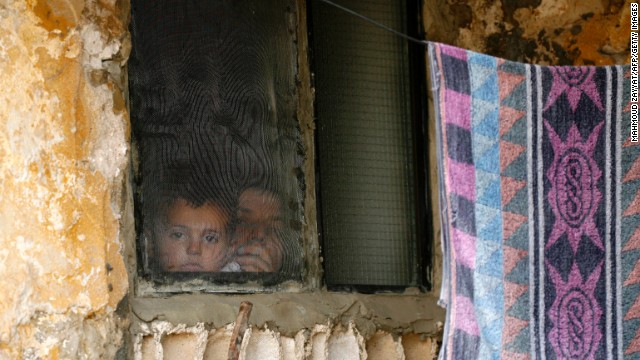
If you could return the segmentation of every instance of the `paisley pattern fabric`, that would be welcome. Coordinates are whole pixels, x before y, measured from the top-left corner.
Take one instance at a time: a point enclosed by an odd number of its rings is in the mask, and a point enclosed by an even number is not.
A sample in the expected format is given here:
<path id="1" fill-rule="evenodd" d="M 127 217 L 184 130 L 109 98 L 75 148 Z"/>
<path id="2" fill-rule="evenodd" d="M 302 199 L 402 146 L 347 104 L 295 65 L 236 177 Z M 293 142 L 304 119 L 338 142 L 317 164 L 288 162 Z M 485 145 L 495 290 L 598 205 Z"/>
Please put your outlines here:
<path id="1" fill-rule="evenodd" d="M 553 67 L 516 63 L 432 42 L 429 48 L 437 123 L 445 274 L 440 299 L 448 311 L 440 359 L 605 359 L 640 358 L 640 143 L 630 142 L 630 68 L 626 66 L 594 67 Z"/>

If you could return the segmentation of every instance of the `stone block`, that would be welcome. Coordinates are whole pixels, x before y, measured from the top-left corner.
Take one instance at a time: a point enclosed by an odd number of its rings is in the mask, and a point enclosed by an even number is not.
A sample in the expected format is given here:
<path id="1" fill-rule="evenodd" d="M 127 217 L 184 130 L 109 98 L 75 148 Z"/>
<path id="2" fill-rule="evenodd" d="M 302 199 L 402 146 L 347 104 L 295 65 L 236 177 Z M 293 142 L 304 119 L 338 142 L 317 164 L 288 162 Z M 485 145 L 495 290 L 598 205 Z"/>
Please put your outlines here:
<path id="1" fill-rule="evenodd" d="M 367 341 L 366 346 L 368 360 L 404 360 L 405 357 L 403 349 L 399 342 L 395 340 L 391 334 L 379 331 Z"/>
<path id="2" fill-rule="evenodd" d="M 431 360 L 437 358 L 437 347 L 434 339 L 428 337 L 423 339 L 421 335 L 417 334 L 409 334 L 402 337 L 402 343 L 406 360 Z"/>
<path id="3" fill-rule="evenodd" d="M 249 360 L 280 360 L 280 348 L 279 335 L 273 331 L 267 330 L 258 330 L 254 329 L 249 333 L 250 339 L 244 352 L 245 354 L 244 359 Z"/>
<path id="4" fill-rule="evenodd" d="M 212 330 L 209 334 L 203 360 L 226 360 L 228 357 L 228 353 L 231 340 L 232 331 L 232 327 L 227 327 L 216 330 Z"/>
<path id="5" fill-rule="evenodd" d="M 153 336 L 143 336 L 141 343 L 141 360 L 156 360 L 157 355 L 158 351 L 155 340 Z"/>
<path id="6" fill-rule="evenodd" d="M 192 334 L 173 334 L 164 336 L 161 342 L 163 350 L 163 355 L 165 360 L 178 360 L 195 359 L 198 339 L 196 335 Z"/>

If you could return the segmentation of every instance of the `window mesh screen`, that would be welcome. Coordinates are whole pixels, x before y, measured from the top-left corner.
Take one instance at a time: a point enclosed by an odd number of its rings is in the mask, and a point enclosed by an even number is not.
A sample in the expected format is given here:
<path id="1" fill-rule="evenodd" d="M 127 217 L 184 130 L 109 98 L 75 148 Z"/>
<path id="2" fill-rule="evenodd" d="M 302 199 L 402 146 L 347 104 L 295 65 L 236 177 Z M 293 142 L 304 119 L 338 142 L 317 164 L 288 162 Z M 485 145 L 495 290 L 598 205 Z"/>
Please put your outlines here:
<path id="1" fill-rule="evenodd" d="M 323 241 L 326 283 L 330 285 L 367 285 L 406 286 L 415 284 L 417 263 L 414 198 L 413 146 L 411 128 L 408 48 L 404 40 L 326 4 L 317 2 L 312 10 L 317 109 L 319 169 Z M 340 4 L 396 29 L 405 29 L 405 9 L 402 1 L 374 0 L 345 0 Z"/>
<path id="2" fill-rule="evenodd" d="M 132 122 L 140 160 L 136 193 L 142 274 L 188 273 L 216 279 L 253 280 L 249 273 L 268 273 L 279 275 L 278 279 L 299 279 L 302 269 L 302 249 L 300 241 L 302 214 L 301 192 L 302 182 L 295 174 L 300 171 L 303 156 L 296 116 L 295 77 L 296 69 L 294 2 L 290 0 L 162 0 L 134 0 L 132 4 L 131 28 L 133 48 L 129 68 Z"/>

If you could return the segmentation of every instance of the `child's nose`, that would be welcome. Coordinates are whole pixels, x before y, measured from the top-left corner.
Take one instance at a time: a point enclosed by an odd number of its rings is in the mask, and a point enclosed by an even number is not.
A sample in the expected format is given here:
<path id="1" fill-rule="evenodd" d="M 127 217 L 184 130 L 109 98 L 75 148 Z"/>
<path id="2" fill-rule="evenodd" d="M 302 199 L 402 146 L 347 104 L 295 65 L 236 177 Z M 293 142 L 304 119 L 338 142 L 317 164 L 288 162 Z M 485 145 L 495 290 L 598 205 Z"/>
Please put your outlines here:
<path id="1" fill-rule="evenodd" d="M 258 238 L 263 238 L 270 237 L 272 234 L 274 229 L 271 223 L 267 223 L 265 222 L 263 223 L 257 224 L 257 226 L 255 226 L 254 231 L 253 237 Z"/>
<path id="2" fill-rule="evenodd" d="M 202 241 L 200 241 L 200 239 L 195 238 L 191 238 L 188 243 L 187 252 L 188 254 L 193 255 L 197 255 L 201 254 L 202 245 Z"/>
<path id="3" fill-rule="evenodd" d="M 251 238 L 254 239 L 260 239 L 264 238 L 266 234 L 265 235 L 264 227 L 260 226 L 254 226 L 251 232 Z"/>

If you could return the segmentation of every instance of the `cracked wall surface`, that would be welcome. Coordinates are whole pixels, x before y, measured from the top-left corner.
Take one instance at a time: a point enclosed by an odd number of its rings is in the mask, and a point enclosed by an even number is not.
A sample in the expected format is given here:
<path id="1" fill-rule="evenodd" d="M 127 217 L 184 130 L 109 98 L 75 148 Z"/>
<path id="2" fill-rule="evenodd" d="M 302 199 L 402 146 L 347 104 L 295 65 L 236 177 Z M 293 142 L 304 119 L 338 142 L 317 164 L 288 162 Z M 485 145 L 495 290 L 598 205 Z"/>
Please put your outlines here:
<path id="1" fill-rule="evenodd" d="M 121 249 L 120 227 L 122 178 L 127 165 L 129 128 L 122 92 L 121 68 L 127 56 L 126 17 L 114 1 L 53 0 L 47 1 L 17 1 L 1 0 L 0 5 L 0 186 L 0 290 L 0 359 L 113 358 L 121 342 L 121 321 L 114 313 L 128 286 Z"/>
<path id="2" fill-rule="evenodd" d="M 515 61 L 554 65 L 604 65 L 628 63 L 630 38 L 629 23 L 629 0 L 594 0 L 590 1 L 572 0 L 425 0 L 424 12 L 426 33 L 428 39 L 449 44 Z"/>

